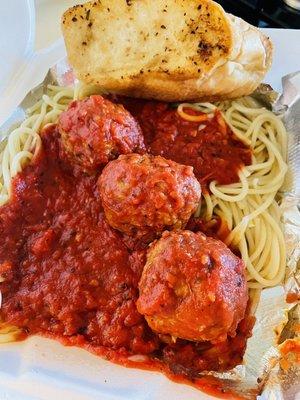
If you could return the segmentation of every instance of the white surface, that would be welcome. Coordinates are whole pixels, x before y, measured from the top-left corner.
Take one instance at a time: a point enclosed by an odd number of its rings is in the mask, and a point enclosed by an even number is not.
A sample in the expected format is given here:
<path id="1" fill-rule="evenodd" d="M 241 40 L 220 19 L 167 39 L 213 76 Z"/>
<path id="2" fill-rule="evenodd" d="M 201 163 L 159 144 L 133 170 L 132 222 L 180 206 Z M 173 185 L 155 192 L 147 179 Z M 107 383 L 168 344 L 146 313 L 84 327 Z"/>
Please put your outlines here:
<path id="1" fill-rule="evenodd" d="M 270 71 L 265 78 L 265 82 L 270 84 L 274 89 L 280 91 L 281 89 L 281 77 L 292 72 L 300 71 L 300 30 L 269 29 L 261 29 L 272 39 L 274 46 L 274 57 L 272 67 Z"/>
<path id="2" fill-rule="evenodd" d="M 60 22 L 62 13 L 67 9 L 72 6 L 85 2 L 85 0 L 35 0 L 36 12 L 36 25 L 35 48 L 40 49 L 47 47 L 59 38 L 61 34 L 60 29 Z M 49 25 L 49 20 L 52 22 Z"/>
<path id="3" fill-rule="evenodd" d="M 0 108 L 0 125 L 8 118 L 12 111 L 22 100 L 28 91 L 42 81 L 49 67 L 65 55 L 65 51 L 62 39 L 59 39 L 46 48 L 35 50 L 34 44 L 36 34 L 34 0 L 0 0 Z M 46 17 L 44 17 L 44 24 L 42 41 L 46 42 L 48 29 L 51 25 L 52 17 L 50 13 L 48 15 L 48 24 L 46 24 Z M 43 13 L 47 14 L 46 8 Z M 40 31 L 41 26 L 39 21 Z"/>
<path id="4" fill-rule="evenodd" d="M 25 59 L 29 57 L 31 52 L 34 38 L 34 17 L 33 2 L 30 0 L 9 0 L 9 1 L 0 1 L 0 52 L 1 66 L 0 93 L 2 93 L 9 82 L 21 73 L 23 65 Z"/>
<path id="5" fill-rule="evenodd" d="M 140 400 L 157 400 L 168 399 L 171 395 L 173 400 L 203 400 L 212 398 L 188 386 L 174 383 L 158 373 L 126 368 L 112 364 L 88 353 L 81 349 L 64 347 L 53 341 L 32 336 L 27 342 L 0 346 L 0 400 L 7 400 L 35 399 L 44 400 Z"/>
<path id="6" fill-rule="evenodd" d="M 9 344 L 0 346 L 0 400 L 118 400 L 122 399 L 139 400 L 156 400 L 172 398 L 172 400 L 203 400 L 211 398 L 188 386 L 175 384 L 159 373 L 124 368 L 110 363 L 77 348 L 64 347 L 53 341 L 40 338 L 31 338 L 25 342 Z M 33 0 L 0 0 L 0 60 L 0 124 L 5 119 L 30 89 L 42 80 L 49 67 L 66 54 L 60 37 L 58 17 L 63 9 L 77 2 L 70 0 L 36 0 L 37 11 L 36 38 L 34 42 L 35 20 L 33 12 Z M 275 43 L 275 54 L 273 68 L 265 80 L 279 91 L 281 87 L 280 82 L 283 75 L 300 69 L 300 31 L 282 30 L 265 30 Z"/>

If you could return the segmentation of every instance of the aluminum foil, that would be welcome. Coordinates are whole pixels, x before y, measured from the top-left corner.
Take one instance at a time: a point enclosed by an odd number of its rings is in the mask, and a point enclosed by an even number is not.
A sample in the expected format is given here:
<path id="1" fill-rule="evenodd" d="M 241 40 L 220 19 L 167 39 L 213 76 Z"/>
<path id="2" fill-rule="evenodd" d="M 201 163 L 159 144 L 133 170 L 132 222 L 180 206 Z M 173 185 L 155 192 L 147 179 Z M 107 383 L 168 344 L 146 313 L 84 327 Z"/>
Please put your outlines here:
<path id="1" fill-rule="evenodd" d="M 285 298 L 290 300 L 290 303 L 283 303 L 282 308 L 286 313 L 285 318 L 275 327 L 276 341 L 269 351 L 274 353 L 270 359 L 269 369 L 266 369 L 263 395 L 264 399 L 289 400 L 300 399 L 300 71 L 284 76 L 282 80 L 283 91 L 281 95 L 272 105 L 273 112 L 282 115 L 288 134 L 288 161 L 289 169 L 282 190 L 281 197 L 282 220 L 287 246 L 287 270 L 283 286 Z M 294 349 L 288 352 L 289 346 Z"/>
<path id="2" fill-rule="evenodd" d="M 296 344 L 300 345 L 300 306 L 299 302 L 300 290 L 300 124 L 300 70 L 283 78 L 283 91 L 281 95 L 277 94 L 268 84 L 262 84 L 253 95 L 266 107 L 282 117 L 288 131 L 288 158 L 289 170 L 286 180 L 279 197 L 283 214 L 282 220 L 287 244 L 287 270 L 284 285 L 251 293 L 254 300 L 252 306 L 255 311 L 256 321 L 252 336 L 248 342 L 243 364 L 226 373 L 210 373 L 221 380 L 224 388 L 233 391 L 243 398 L 248 399 L 300 400 L 300 365 L 297 361 L 297 355 L 295 351 L 287 352 L 287 345 Z M 47 90 L 47 84 L 57 84 L 63 86 L 78 84 L 67 62 L 64 58 L 50 69 L 43 82 L 27 94 L 24 99 L 11 116 L 0 128 L 0 143 L 26 116 L 25 110 L 36 102 Z M 291 293 L 290 298 L 294 298 L 294 302 L 286 303 L 286 296 Z"/>

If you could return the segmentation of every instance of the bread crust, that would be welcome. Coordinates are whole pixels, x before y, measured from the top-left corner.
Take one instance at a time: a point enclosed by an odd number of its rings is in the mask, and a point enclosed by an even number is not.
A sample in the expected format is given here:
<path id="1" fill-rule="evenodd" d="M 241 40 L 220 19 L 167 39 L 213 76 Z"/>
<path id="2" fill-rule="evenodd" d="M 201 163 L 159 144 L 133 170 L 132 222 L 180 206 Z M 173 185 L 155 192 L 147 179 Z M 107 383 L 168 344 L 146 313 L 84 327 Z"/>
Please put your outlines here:
<path id="1" fill-rule="evenodd" d="M 101 0 L 74 7 L 65 12 L 62 19 L 62 28 L 69 61 L 78 79 L 88 84 L 98 85 L 107 91 L 133 97 L 171 101 L 196 101 L 207 100 L 212 101 L 239 97 L 252 93 L 262 81 L 272 62 L 272 42 L 257 29 L 239 18 L 225 13 L 221 6 L 210 0 L 156 0 L 155 7 L 152 0 Z"/>

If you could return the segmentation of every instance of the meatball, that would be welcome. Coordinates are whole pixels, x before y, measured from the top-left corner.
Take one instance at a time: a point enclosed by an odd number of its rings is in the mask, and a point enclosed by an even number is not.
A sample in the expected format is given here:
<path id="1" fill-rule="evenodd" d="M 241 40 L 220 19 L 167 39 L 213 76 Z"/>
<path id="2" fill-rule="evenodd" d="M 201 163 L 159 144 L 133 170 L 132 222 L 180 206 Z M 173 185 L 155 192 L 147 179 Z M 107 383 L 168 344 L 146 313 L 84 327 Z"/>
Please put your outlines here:
<path id="1" fill-rule="evenodd" d="M 127 154 L 133 152 L 144 152 L 145 148 L 143 136 L 142 132 L 138 124 L 128 111 L 121 105 L 115 104 L 99 95 L 93 95 L 83 100 L 75 101 L 71 103 L 66 111 L 61 114 L 59 118 L 58 127 L 61 137 L 62 145 L 71 163 L 79 166 L 85 171 L 89 173 L 96 172 L 103 165 L 122 154 Z"/>
<path id="2" fill-rule="evenodd" d="M 173 161 L 158 156 L 131 154 L 122 156 L 106 165 L 98 181 L 102 203 L 107 220 L 112 227 L 130 236 L 147 238 L 151 241 L 155 236 L 161 234 L 164 230 L 178 229 L 183 228 L 199 204 L 201 193 L 200 185 L 194 175 L 192 167 L 179 164 Z"/>
<path id="3" fill-rule="evenodd" d="M 152 330 L 161 333 L 184 339 L 195 341 L 209 341 L 216 343 L 226 340 L 227 336 L 235 336 L 237 326 L 244 316 L 248 298 L 244 264 L 242 260 L 233 254 L 223 242 L 206 236 L 200 232 L 196 233 L 187 230 L 178 232 L 165 232 L 160 239 L 153 243 L 148 250 L 147 259 L 139 284 L 139 297 L 137 303 L 138 311 L 143 314 Z"/>

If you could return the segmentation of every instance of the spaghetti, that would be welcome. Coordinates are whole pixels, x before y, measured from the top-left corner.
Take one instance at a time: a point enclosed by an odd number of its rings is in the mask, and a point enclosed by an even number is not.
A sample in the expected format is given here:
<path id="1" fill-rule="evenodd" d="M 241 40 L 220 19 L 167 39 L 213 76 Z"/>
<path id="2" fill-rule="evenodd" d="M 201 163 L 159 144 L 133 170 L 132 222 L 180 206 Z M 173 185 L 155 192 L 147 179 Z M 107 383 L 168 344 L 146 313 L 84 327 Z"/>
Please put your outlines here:
<path id="1" fill-rule="evenodd" d="M 204 193 L 202 204 L 197 211 L 197 215 L 214 224 L 216 217 L 220 217 L 227 225 L 231 232 L 226 240 L 226 245 L 233 245 L 238 248 L 247 267 L 247 275 L 249 287 L 258 289 L 278 285 L 284 277 L 286 255 L 284 239 L 280 224 L 280 213 L 276 196 L 283 183 L 287 168 L 285 161 L 287 150 L 287 137 L 285 128 L 281 120 L 271 112 L 260 106 L 257 101 L 250 97 L 246 97 L 238 100 L 221 102 L 215 105 L 210 103 L 183 103 L 179 105 L 178 112 L 181 117 L 188 120 L 192 117 L 202 124 L 214 114 L 216 107 L 220 109 L 226 121 L 239 139 L 253 149 L 252 164 L 239 171 L 240 182 L 227 185 L 219 185 L 214 181 L 209 184 L 210 193 Z M 56 122 L 59 115 L 72 100 L 84 97 L 95 92 L 95 88 L 78 85 L 74 88 L 48 85 L 48 90 L 38 102 L 27 111 L 28 117 L 20 126 L 9 134 L 8 138 L 2 141 L 0 151 L 0 205 L 4 204 L 10 197 L 11 180 L 22 168 L 37 155 L 41 147 L 41 140 L 38 134 L 46 124 Z M 187 107 L 206 113 L 208 115 L 191 116 L 183 110 Z"/>
<path id="2" fill-rule="evenodd" d="M 180 104 L 179 109 L 180 115 L 185 119 L 184 106 L 203 112 L 210 113 L 217 107 L 221 110 L 225 119 L 237 137 L 246 144 L 251 146 L 253 153 L 251 165 L 243 167 L 239 174 L 240 182 L 227 185 L 219 185 L 214 181 L 210 183 L 209 187 L 211 194 L 203 193 L 204 202 L 197 213 L 208 221 L 213 220 L 215 216 L 220 217 L 227 225 L 231 232 L 226 240 L 226 245 L 233 245 L 238 248 L 247 267 L 248 287 L 258 289 L 274 286 L 281 282 L 285 274 L 286 252 L 284 238 L 280 223 L 280 211 L 277 201 L 277 194 L 283 183 L 287 169 L 287 165 L 285 161 L 287 152 L 287 136 L 285 128 L 281 120 L 271 112 L 260 106 L 257 101 L 250 97 L 246 97 L 232 102 L 226 101 L 215 105 L 208 103 Z"/>

